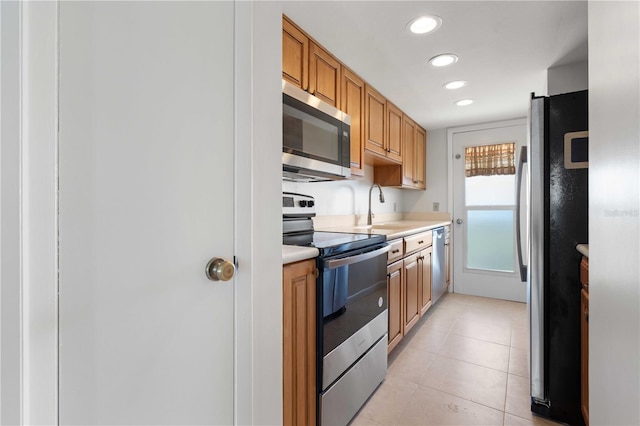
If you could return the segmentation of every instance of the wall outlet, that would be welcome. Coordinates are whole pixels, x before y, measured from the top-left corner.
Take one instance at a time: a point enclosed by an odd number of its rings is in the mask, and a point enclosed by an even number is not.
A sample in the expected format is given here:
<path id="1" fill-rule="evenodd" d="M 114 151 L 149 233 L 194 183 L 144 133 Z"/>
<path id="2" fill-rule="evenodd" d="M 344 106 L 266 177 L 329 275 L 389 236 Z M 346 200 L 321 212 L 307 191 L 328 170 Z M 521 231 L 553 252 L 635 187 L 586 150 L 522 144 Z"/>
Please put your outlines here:
<path id="1" fill-rule="evenodd" d="M 433 210 L 434 212 L 438 212 L 439 210 L 439 202 L 433 202 Z"/>

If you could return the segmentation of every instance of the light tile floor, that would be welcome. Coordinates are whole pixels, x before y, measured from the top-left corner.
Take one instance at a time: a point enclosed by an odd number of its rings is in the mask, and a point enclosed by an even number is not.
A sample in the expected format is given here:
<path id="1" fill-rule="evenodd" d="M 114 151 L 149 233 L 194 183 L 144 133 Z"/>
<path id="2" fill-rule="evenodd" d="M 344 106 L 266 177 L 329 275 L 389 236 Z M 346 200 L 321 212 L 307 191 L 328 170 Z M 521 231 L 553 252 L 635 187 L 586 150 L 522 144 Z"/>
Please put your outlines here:
<path id="1" fill-rule="evenodd" d="M 387 377 L 352 421 L 352 426 L 365 425 L 552 425 L 557 424 L 530 413 L 528 358 L 529 337 L 526 304 L 486 298 L 447 293 L 428 312 L 390 354 Z"/>

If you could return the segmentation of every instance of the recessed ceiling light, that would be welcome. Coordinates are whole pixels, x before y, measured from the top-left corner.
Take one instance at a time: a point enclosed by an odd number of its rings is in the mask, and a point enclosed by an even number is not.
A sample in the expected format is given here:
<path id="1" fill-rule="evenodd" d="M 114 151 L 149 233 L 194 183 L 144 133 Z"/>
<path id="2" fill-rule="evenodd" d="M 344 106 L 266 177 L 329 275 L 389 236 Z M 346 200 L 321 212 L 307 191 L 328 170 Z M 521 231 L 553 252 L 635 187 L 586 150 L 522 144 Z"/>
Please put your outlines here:
<path id="1" fill-rule="evenodd" d="M 458 81 L 452 81 L 447 83 L 443 86 L 444 88 L 452 90 L 457 89 L 464 87 L 467 83 L 468 82 L 460 80 Z"/>
<path id="2" fill-rule="evenodd" d="M 474 101 L 470 99 L 464 99 L 455 102 L 455 105 L 460 106 L 466 106 L 472 104 Z"/>
<path id="3" fill-rule="evenodd" d="M 420 35 L 425 34 L 432 32 L 436 30 L 441 26 L 442 22 L 441 18 L 437 16 L 431 15 L 426 15 L 413 19 L 407 26 L 407 27 L 411 33 Z"/>
<path id="4" fill-rule="evenodd" d="M 458 57 L 456 55 L 452 54 L 442 54 L 434 57 L 429 60 L 432 66 L 437 67 L 442 67 L 450 65 L 458 61 Z"/>

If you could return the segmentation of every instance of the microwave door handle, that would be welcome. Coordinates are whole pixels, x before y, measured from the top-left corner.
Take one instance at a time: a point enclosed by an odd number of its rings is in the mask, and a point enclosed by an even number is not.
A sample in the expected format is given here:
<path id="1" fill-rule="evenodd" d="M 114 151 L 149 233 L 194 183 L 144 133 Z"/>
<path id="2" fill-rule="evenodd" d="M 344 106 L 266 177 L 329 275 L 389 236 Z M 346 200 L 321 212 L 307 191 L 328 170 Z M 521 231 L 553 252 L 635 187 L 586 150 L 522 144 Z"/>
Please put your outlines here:
<path id="1" fill-rule="evenodd" d="M 353 256 L 331 260 L 325 262 L 325 267 L 331 269 L 339 267 L 353 264 L 359 262 L 368 260 L 385 253 L 389 251 L 390 247 L 391 246 L 387 245 L 383 247 L 376 250 L 360 254 Z"/>
<path id="2" fill-rule="evenodd" d="M 521 150 L 517 173 L 517 180 L 516 184 L 517 186 L 516 203 L 517 201 L 516 210 L 516 241 L 518 258 L 521 281 L 526 283 L 527 277 L 527 266 L 524 265 L 522 249 L 522 227 L 521 220 L 522 198 L 522 178 L 524 170 L 524 164 L 527 163 L 527 147 L 523 146 Z"/>

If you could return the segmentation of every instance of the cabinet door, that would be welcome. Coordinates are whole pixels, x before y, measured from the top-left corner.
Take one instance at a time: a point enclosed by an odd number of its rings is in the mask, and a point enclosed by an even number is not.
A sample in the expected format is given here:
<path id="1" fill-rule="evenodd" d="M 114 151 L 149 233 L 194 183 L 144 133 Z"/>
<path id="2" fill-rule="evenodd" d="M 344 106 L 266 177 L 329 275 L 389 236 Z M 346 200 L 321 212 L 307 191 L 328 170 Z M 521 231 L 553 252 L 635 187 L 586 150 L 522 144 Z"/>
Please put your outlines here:
<path id="1" fill-rule="evenodd" d="M 402 186 L 415 187 L 415 164 L 417 159 L 413 154 L 415 151 L 415 139 L 416 125 L 410 118 L 405 115 L 403 118 L 403 130 L 402 134 L 403 146 L 403 151 L 405 154 L 403 158 L 402 167 L 403 176 L 402 181 Z"/>
<path id="2" fill-rule="evenodd" d="M 356 176 L 364 176 L 364 122 L 363 118 L 365 113 L 365 86 L 364 81 L 351 71 L 343 66 L 342 73 L 341 104 L 340 109 L 350 115 L 351 121 L 350 151 L 351 173 Z"/>
<path id="3" fill-rule="evenodd" d="M 431 306 L 432 304 L 432 247 L 430 247 L 420 252 L 418 259 L 419 261 L 419 286 L 420 308 L 420 316 L 424 315 Z"/>
<path id="4" fill-rule="evenodd" d="M 331 105 L 339 109 L 340 103 L 341 64 L 330 54 L 315 43 L 310 42 L 309 85 L 309 92 Z"/>
<path id="5" fill-rule="evenodd" d="M 404 265 L 403 280 L 404 284 L 403 288 L 404 314 L 404 334 L 408 333 L 412 327 L 416 324 L 420 316 L 419 285 L 419 269 L 418 258 L 419 254 L 415 254 L 404 258 Z"/>
<path id="6" fill-rule="evenodd" d="M 394 348 L 402 338 L 403 334 L 403 328 L 402 297 L 402 280 L 403 262 L 399 261 L 392 264 L 387 267 L 388 295 L 388 353 Z"/>
<path id="7" fill-rule="evenodd" d="M 283 268 L 283 424 L 287 425 L 298 424 L 310 425 L 315 424 L 316 414 L 315 374 L 316 341 L 315 325 L 316 321 L 316 295 L 315 260 L 309 260 L 288 265 Z"/>
<path id="8" fill-rule="evenodd" d="M 414 165 L 414 187 L 421 189 L 426 189 L 426 131 L 418 126 L 416 125 L 415 131 L 414 150 L 415 154 Z"/>
<path id="9" fill-rule="evenodd" d="M 386 156 L 385 135 L 385 108 L 386 100 L 383 96 L 370 86 L 366 84 L 365 103 L 365 149 L 382 156 Z"/>
<path id="10" fill-rule="evenodd" d="M 589 315 L 589 294 L 584 288 L 581 291 L 581 409 L 585 423 L 588 426 L 589 424 L 589 325 L 588 321 Z"/>
<path id="11" fill-rule="evenodd" d="M 403 119 L 403 114 L 401 110 L 391 103 L 387 101 L 386 105 L 387 135 L 386 143 L 387 153 L 387 158 L 396 162 L 400 163 L 403 158 L 402 156 L 403 152 L 402 141 Z"/>
<path id="12" fill-rule="evenodd" d="M 308 87 L 309 41 L 307 36 L 283 16 L 282 51 L 282 78 L 306 91 Z"/>

